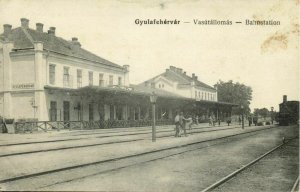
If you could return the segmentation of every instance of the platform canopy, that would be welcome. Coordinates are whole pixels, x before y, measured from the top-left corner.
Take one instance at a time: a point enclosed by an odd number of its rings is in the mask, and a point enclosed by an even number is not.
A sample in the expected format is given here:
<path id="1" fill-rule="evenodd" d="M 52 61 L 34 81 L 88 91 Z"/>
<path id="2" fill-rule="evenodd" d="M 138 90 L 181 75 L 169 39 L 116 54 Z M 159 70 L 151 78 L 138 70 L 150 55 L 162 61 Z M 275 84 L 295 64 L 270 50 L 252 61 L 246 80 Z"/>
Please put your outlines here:
<path id="1" fill-rule="evenodd" d="M 51 92 L 55 91 L 60 92 L 65 92 L 72 95 L 77 96 L 87 96 L 96 100 L 101 100 L 105 102 L 112 103 L 117 103 L 121 102 L 122 103 L 126 102 L 133 103 L 143 100 L 145 103 L 145 99 L 150 102 L 150 95 L 154 94 L 158 96 L 158 103 L 162 102 L 166 102 L 167 100 L 174 101 L 180 101 L 180 103 L 193 104 L 205 106 L 226 107 L 230 107 L 239 106 L 236 104 L 226 102 L 222 102 L 202 100 L 198 100 L 190 98 L 187 98 L 177 94 L 163 90 L 135 85 L 130 85 L 129 87 L 117 86 L 102 87 L 98 86 L 87 86 L 80 88 L 75 89 L 73 88 L 65 88 L 49 86 L 43 87 L 47 90 Z"/>

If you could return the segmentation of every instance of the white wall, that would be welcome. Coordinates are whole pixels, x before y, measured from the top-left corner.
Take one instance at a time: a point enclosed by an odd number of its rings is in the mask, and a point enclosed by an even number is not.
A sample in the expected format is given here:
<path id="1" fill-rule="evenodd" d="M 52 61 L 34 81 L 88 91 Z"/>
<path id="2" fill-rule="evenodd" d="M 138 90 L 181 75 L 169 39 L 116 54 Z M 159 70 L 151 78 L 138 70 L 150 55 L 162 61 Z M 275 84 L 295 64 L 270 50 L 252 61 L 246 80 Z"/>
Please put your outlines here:
<path id="1" fill-rule="evenodd" d="M 172 84 L 169 82 L 161 78 L 160 78 L 156 80 L 155 83 L 155 88 L 160 89 L 171 92 L 174 92 L 174 89 L 173 84 Z"/>
<path id="2" fill-rule="evenodd" d="M 109 83 L 109 75 L 113 75 L 113 84 L 116 85 L 118 84 L 118 77 L 122 77 L 122 83 L 124 86 L 125 77 L 125 73 L 124 71 L 116 70 L 105 68 L 99 65 L 99 66 L 92 65 L 88 63 L 82 63 L 81 61 L 77 60 L 71 60 L 73 61 L 61 59 L 54 57 L 49 56 L 48 58 L 47 65 L 47 84 L 50 85 L 49 78 L 49 65 L 54 63 L 55 67 L 55 84 L 51 86 L 62 87 L 63 87 L 63 68 L 65 67 L 69 67 L 69 71 L 70 77 L 72 84 L 71 88 L 77 88 L 77 69 L 83 70 L 82 71 L 82 87 L 90 85 L 89 84 L 89 71 L 93 71 L 93 85 L 95 86 L 99 86 L 99 74 L 102 73 L 104 74 L 104 86 L 107 86 Z"/>
<path id="3" fill-rule="evenodd" d="M 34 62 L 34 55 L 29 55 L 25 56 L 20 56 L 12 57 L 11 59 L 12 63 L 11 64 L 12 84 L 16 84 L 33 83 L 35 82 Z"/>
<path id="4" fill-rule="evenodd" d="M 13 93 L 12 96 L 12 102 L 11 100 L 12 107 L 12 117 L 16 118 L 14 119 L 27 118 L 34 118 L 34 109 L 31 104 L 31 102 L 34 97 L 34 92 L 23 92 L 18 93 Z"/>

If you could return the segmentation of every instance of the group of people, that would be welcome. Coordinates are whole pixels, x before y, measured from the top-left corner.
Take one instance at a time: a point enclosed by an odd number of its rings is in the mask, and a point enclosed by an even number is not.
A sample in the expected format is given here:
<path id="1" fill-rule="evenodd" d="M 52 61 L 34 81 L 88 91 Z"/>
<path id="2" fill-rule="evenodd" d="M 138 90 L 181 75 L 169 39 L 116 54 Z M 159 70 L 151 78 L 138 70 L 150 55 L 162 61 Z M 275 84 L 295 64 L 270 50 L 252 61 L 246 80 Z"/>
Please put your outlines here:
<path id="1" fill-rule="evenodd" d="M 181 137 L 181 133 L 180 135 L 181 129 L 183 132 L 185 137 L 186 135 L 187 137 L 186 127 L 189 127 L 189 130 L 193 129 L 192 128 L 193 121 L 192 117 L 186 118 L 183 116 L 183 112 L 178 113 L 178 111 L 175 117 L 175 137 Z"/>
<path id="2" fill-rule="evenodd" d="M 252 122 L 256 127 L 258 123 L 258 117 L 256 116 L 252 116 L 254 117 L 250 116 L 248 117 L 249 127 L 252 125 Z"/>

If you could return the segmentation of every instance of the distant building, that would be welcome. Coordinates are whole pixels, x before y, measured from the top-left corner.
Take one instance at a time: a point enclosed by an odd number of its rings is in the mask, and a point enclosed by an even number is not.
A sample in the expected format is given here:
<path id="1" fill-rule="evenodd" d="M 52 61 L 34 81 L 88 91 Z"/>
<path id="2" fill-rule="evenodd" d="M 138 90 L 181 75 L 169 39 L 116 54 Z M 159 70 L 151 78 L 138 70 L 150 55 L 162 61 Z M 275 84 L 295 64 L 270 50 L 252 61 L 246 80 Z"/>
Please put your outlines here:
<path id="1" fill-rule="evenodd" d="M 235 105 L 231 103 L 221 102 L 218 101 L 218 93 L 216 89 L 198 80 L 198 77 L 194 73 L 190 76 L 180 68 L 174 66 L 170 66 L 165 72 L 145 81 L 137 86 L 144 87 L 150 87 L 157 90 L 163 90 L 168 91 L 181 96 L 187 99 L 190 99 L 195 101 L 191 107 L 191 105 L 182 107 L 181 110 L 183 110 L 187 113 L 191 113 L 200 117 L 204 121 L 210 117 L 208 116 L 212 116 L 216 119 L 220 119 L 224 121 L 225 117 L 231 116 L 231 107 Z"/>
<path id="2" fill-rule="evenodd" d="M 217 90 L 214 88 L 198 80 L 198 78 L 193 72 L 192 76 L 188 76 L 183 70 L 184 69 L 173 67 L 175 66 L 170 66 L 170 68 L 168 69 L 163 73 L 157 76 L 142 83 L 145 87 L 150 87 L 158 89 L 161 89 L 175 93 L 184 97 L 195 99 L 198 101 L 202 100 L 207 101 L 218 101 L 217 94 Z"/>

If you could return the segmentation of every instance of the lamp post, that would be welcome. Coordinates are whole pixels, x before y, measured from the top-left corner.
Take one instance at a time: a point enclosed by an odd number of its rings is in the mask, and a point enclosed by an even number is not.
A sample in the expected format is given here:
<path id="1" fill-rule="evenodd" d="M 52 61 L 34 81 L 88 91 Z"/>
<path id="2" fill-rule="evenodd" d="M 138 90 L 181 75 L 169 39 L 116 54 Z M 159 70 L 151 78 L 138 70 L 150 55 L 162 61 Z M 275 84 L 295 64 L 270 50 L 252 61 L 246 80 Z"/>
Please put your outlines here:
<path id="1" fill-rule="evenodd" d="M 273 126 L 273 119 L 274 121 L 273 117 L 273 113 L 274 107 L 271 107 L 271 122 Z"/>
<path id="2" fill-rule="evenodd" d="M 245 106 L 241 105 L 242 115 L 242 129 L 244 129 L 244 107 Z"/>
<path id="3" fill-rule="evenodd" d="M 155 108 L 157 97 L 157 96 L 154 91 L 151 96 L 150 94 L 150 101 L 152 105 L 152 117 L 153 121 L 152 128 L 152 142 L 155 142 L 156 140 L 156 134 L 155 119 L 156 117 L 155 112 Z"/>

